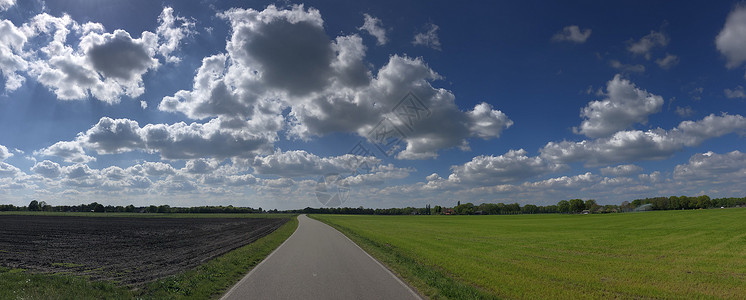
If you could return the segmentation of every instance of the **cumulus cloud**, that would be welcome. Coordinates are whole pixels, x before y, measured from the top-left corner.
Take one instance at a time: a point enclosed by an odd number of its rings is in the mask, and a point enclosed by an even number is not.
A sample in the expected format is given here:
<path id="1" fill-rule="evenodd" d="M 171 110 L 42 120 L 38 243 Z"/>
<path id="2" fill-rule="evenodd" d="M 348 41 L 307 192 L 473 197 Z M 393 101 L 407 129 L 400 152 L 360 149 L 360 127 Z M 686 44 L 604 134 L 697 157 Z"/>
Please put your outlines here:
<path id="1" fill-rule="evenodd" d="M 639 173 L 644 169 L 636 165 L 632 164 L 627 164 L 625 165 L 620 165 L 612 167 L 611 166 L 602 168 L 600 170 L 602 175 L 626 176 L 627 176 Z"/>
<path id="2" fill-rule="evenodd" d="M 25 79 L 20 73 L 28 68 L 28 64 L 27 60 L 23 58 L 23 48 L 27 41 L 27 38 L 20 28 L 16 27 L 13 23 L 8 20 L 0 20 L 0 73 L 5 79 L 5 85 L 4 87 L 6 91 L 12 91 L 17 89 L 24 83 Z M 0 10 L 1 12 L 4 4 L 0 0 Z"/>
<path id="3" fill-rule="evenodd" d="M 746 177 L 746 154 L 739 151 L 734 151 L 722 154 L 720 154 L 711 151 L 704 153 L 698 153 L 693 155 L 686 164 L 677 165 L 674 170 L 673 177 L 677 180 L 693 183 L 711 183 L 715 184 L 732 183 L 736 183 L 740 185 Z"/>
<path id="4" fill-rule="evenodd" d="M 252 166 L 256 174 L 269 175 L 274 175 L 286 177 L 319 176 L 334 173 L 344 175 L 353 173 L 357 167 L 364 164 L 371 167 L 378 164 L 381 160 L 371 156 L 360 156 L 349 154 L 332 157 L 321 157 L 303 150 L 293 150 L 295 151 L 277 152 L 273 154 L 254 158 Z"/>
<path id="5" fill-rule="evenodd" d="M 6 79 L 6 90 L 14 90 L 21 86 L 25 79 L 19 72 L 23 71 L 53 92 L 61 100 L 83 99 L 91 97 L 110 103 L 117 103 L 122 96 L 137 97 L 144 93 L 143 74 L 158 68 L 160 64 L 158 56 L 163 57 L 167 63 L 179 60 L 170 54 L 177 50 L 182 39 L 192 33 L 193 24 L 185 19 L 173 16 L 173 9 L 165 7 L 159 18 L 160 25 L 154 33 L 147 31 L 142 32 L 139 38 L 133 38 L 129 32 L 119 29 L 108 33 L 100 23 L 79 23 L 66 14 L 57 17 L 44 13 L 32 17 L 28 22 L 17 28 L 7 20 L 0 22 L 0 33 L 4 36 L 0 40 L 0 70 Z"/>
<path id="6" fill-rule="evenodd" d="M 59 177 L 61 173 L 61 168 L 59 164 L 48 160 L 44 160 L 44 161 L 36 163 L 30 170 L 44 177 L 52 179 Z"/>
<path id="7" fill-rule="evenodd" d="M 577 25 L 571 25 L 563 28 L 563 30 L 553 35 L 552 40 L 555 41 L 567 41 L 577 43 L 584 43 L 590 37 L 591 33 L 591 29 L 585 29 L 581 31 Z"/>
<path id="8" fill-rule="evenodd" d="M 613 79 L 608 82 L 606 88 L 605 99 L 590 102 L 586 107 L 581 110 L 581 115 L 584 119 L 579 128 L 574 128 L 574 132 L 595 138 L 600 137 L 606 137 L 618 131 L 628 128 L 634 124 L 639 123 L 646 124 L 648 119 L 648 115 L 659 112 L 664 102 L 662 97 L 648 92 L 637 87 L 630 81 L 622 78 L 620 75 L 616 75 Z"/>
<path id="9" fill-rule="evenodd" d="M 276 134 L 257 130 L 250 122 L 242 122 L 232 127 L 225 127 L 222 119 L 218 118 L 213 119 L 206 123 L 190 123 L 180 122 L 173 124 L 148 124 L 142 127 L 134 120 L 103 117 L 89 130 L 79 133 L 75 141 L 69 141 L 59 142 L 48 148 L 35 152 L 35 154 L 60 156 L 71 162 L 87 162 L 96 159 L 85 155 L 83 147 L 93 150 L 100 154 L 122 153 L 137 150 L 160 154 L 163 159 L 187 159 L 209 157 L 219 158 L 242 157 L 252 158 L 256 155 L 271 151 L 272 145 L 277 139 Z"/>
<path id="10" fill-rule="evenodd" d="M 0 161 L 2 161 L 14 155 L 11 153 L 5 146 L 1 145 L 0 146 Z"/>
<path id="11" fill-rule="evenodd" d="M 724 26 L 717 36 L 715 40 L 716 47 L 727 60 L 726 67 L 730 69 L 740 66 L 746 59 L 746 6 L 742 5 L 738 5 L 729 13 Z"/>
<path id="12" fill-rule="evenodd" d="M 232 58 L 258 72 L 262 82 L 270 87 L 281 89 L 293 95 L 302 95 L 321 90 L 329 84 L 332 73 L 331 64 L 335 57 L 331 42 L 324 30 L 321 16 L 318 10 L 310 9 L 306 11 L 302 5 L 296 5 L 290 10 L 279 10 L 273 6 L 268 6 L 263 12 L 250 9 L 232 9 L 220 15 L 231 22 L 233 33 L 227 47 Z"/>
<path id="13" fill-rule="evenodd" d="M 34 155 L 52 156 L 56 156 L 62 158 L 65 162 L 78 163 L 85 163 L 97 160 L 96 158 L 91 156 L 86 155 L 84 150 L 80 143 L 73 141 L 61 141 L 56 143 L 49 147 L 36 151 L 34 151 Z"/>
<path id="14" fill-rule="evenodd" d="M 378 45 L 385 45 L 388 40 L 386 36 L 386 29 L 384 28 L 381 20 L 366 13 L 364 16 L 364 24 L 357 30 L 365 30 L 371 35 L 375 37 Z"/>
<path id="15" fill-rule="evenodd" d="M 642 55 L 649 60 L 651 56 L 651 50 L 656 47 L 664 47 L 669 44 L 669 40 L 667 36 L 661 32 L 652 30 L 649 34 L 643 37 L 637 41 L 630 41 L 627 50 L 637 55 Z"/>
<path id="16" fill-rule="evenodd" d="M 17 176 L 18 174 L 22 174 L 23 172 L 19 169 L 16 167 L 5 162 L 0 161 L 0 178 L 13 178 Z"/>
<path id="17" fill-rule="evenodd" d="M 439 149 L 455 147 L 468 148 L 468 138 L 497 138 L 504 129 L 512 125 L 512 121 L 502 112 L 485 103 L 477 104 L 473 110 L 463 111 L 459 110 L 450 91 L 433 87 L 431 83 L 441 77 L 420 58 L 392 55 L 387 63 L 376 72 L 372 72 L 364 61 L 366 49 L 358 35 L 329 38 L 323 30 L 323 19 L 318 11 L 298 5 L 282 11 L 271 5 L 262 11 L 247 9 L 232 9 L 219 15 L 231 22 L 232 34 L 226 48 L 227 53 L 206 57 L 198 70 L 191 90 L 178 91 L 172 96 L 164 97 L 159 106 L 161 111 L 180 112 L 191 118 L 198 119 L 219 117 L 224 127 L 248 122 L 254 124 L 256 131 L 274 135 L 285 128 L 289 137 L 307 140 L 313 137 L 339 132 L 350 132 L 368 138 L 381 122 L 409 130 L 396 157 L 403 159 L 435 158 Z M 426 107 L 430 113 L 417 116 L 417 124 L 412 123 L 407 111 L 391 112 L 395 107 L 406 108 L 413 105 L 398 105 L 410 93 L 416 95 L 418 109 Z M 289 115 L 282 115 L 289 108 Z"/>
<path id="18" fill-rule="evenodd" d="M 663 69 L 667 70 L 676 65 L 680 62 L 678 56 L 667 53 L 665 57 L 661 58 L 655 60 L 656 64 Z"/>
<path id="19" fill-rule="evenodd" d="M 420 45 L 434 49 L 440 51 L 441 49 L 441 45 L 438 34 L 439 26 L 434 24 L 430 23 L 425 26 L 427 31 L 418 33 L 414 37 L 412 44 L 415 45 Z"/>
<path id="20" fill-rule="evenodd" d="M 746 131 L 746 118 L 740 115 L 730 115 L 724 113 L 720 116 L 712 114 L 698 121 L 684 121 L 670 131 L 659 128 L 644 131 L 637 130 L 617 132 L 611 136 L 592 140 L 585 140 L 578 142 L 565 141 L 559 142 L 549 142 L 540 150 L 542 158 L 563 163 L 583 161 L 590 166 L 596 166 L 605 164 L 643 160 L 656 160 L 666 158 L 685 147 L 697 146 L 706 140 L 732 133 L 743 135 Z"/>
<path id="21" fill-rule="evenodd" d="M 379 185 L 383 183 L 387 180 L 393 180 L 402 179 L 408 177 L 410 173 L 416 171 L 411 168 L 402 168 L 396 167 L 392 164 L 385 164 L 387 165 L 379 164 L 381 165 L 376 165 L 371 168 L 370 172 L 352 175 L 341 179 L 340 184 L 345 185 L 354 186 L 375 185 Z"/>
<path id="22" fill-rule="evenodd" d="M 15 5 L 15 0 L 0 0 L 0 12 L 8 10 L 11 7 Z"/>
<path id="23" fill-rule="evenodd" d="M 746 92 L 745 92 L 743 87 L 739 85 L 734 89 L 733 90 L 725 88 L 724 90 L 725 97 L 731 99 L 737 98 L 744 99 L 746 98 Z"/>
<path id="24" fill-rule="evenodd" d="M 193 21 L 181 16 L 174 16 L 174 10 L 170 7 L 164 7 L 164 8 L 158 18 L 159 24 L 156 33 L 163 42 L 158 47 L 158 53 L 165 57 L 167 62 L 179 62 L 180 58 L 170 54 L 178 49 L 183 39 L 187 37 L 195 34 L 194 28 L 195 24 Z"/>
<path id="25" fill-rule="evenodd" d="M 93 149 L 99 154 L 108 154 L 125 152 L 143 148 L 145 143 L 141 135 L 141 129 L 137 121 L 126 119 L 112 119 L 108 117 L 102 117 L 97 124 L 90 129 L 80 135 L 78 139 L 88 148 Z"/>
<path id="26" fill-rule="evenodd" d="M 496 156 L 486 156 L 482 155 L 474 157 L 472 160 L 462 165 L 451 166 L 452 173 L 447 180 L 469 185 L 488 185 L 512 183 L 530 178 L 536 176 L 558 171 L 567 168 L 567 166 L 549 161 L 537 156 L 533 157 L 529 157 L 524 149 L 511 150 L 502 155 Z M 434 177 L 427 180 L 431 181 L 438 178 Z"/>

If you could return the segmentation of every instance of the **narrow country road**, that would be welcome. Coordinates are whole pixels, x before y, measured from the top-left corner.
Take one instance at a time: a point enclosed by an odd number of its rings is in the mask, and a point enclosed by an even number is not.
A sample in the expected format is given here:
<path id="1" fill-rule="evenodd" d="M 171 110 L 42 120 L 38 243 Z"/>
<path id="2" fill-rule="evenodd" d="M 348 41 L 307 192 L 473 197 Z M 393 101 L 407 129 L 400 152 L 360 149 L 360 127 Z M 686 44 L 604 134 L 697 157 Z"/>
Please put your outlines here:
<path id="1" fill-rule="evenodd" d="M 304 215 L 299 215 L 299 227 L 287 240 L 222 297 L 222 299 L 421 299 L 418 295 L 396 277 L 392 273 L 337 230 L 321 222 L 311 219 Z"/>

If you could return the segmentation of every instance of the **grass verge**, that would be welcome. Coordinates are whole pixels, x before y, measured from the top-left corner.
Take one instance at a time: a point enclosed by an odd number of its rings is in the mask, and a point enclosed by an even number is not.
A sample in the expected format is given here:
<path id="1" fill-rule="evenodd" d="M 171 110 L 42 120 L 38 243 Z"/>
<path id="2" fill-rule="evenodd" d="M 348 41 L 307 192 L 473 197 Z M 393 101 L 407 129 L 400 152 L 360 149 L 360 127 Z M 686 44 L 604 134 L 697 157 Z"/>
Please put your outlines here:
<path id="1" fill-rule="evenodd" d="M 312 218 L 328 224 L 341 232 L 352 240 L 367 252 L 384 264 L 391 270 L 413 287 L 421 294 L 431 299 L 497 299 L 496 297 L 479 288 L 459 280 L 438 267 L 424 264 L 406 253 L 389 244 L 382 244 L 359 234 L 348 228 L 333 222 L 321 215 L 307 215 Z"/>
<path id="2" fill-rule="evenodd" d="M 291 235 L 296 229 L 298 225 L 297 217 L 292 217 L 287 223 L 268 235 L 259 239 L 252 243 L 227 253 L 191 270 L 172 276 L 160 279 L 150 283 L 139 289 L 131 290 L 112 282 L 98 281 L 91 281 L 84 277 L 78 276 L 54 274 L 33 274 L 21 269 L 11 269 L 0 267 L 0 299 L 187 299 L 203 299 L 218 298 Z"/>

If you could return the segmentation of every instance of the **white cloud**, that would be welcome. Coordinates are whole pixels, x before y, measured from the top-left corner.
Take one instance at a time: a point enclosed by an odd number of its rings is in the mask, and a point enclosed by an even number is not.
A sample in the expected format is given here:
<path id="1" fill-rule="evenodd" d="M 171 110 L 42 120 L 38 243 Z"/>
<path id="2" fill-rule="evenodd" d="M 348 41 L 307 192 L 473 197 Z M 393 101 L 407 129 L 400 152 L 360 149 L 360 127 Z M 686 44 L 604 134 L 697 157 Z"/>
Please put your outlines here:
<path id="1" fill-rule="evenodd" d="M 59 177 L 61 173 L 61 168 L 59 164 L 48 160 L 44 160 L 44 161 L 36 163 L 30 170 L 44 177 L 52 179 Z"/>
<path id="2" fill-rule="evenodd" d="M 629 64 L 624 64 L 617 60 L 610 60 L 610 66 L 614 68 L 623 72 L 632 73 L 640 73 L 645 72 L 645 66 L 644 66 L 640 64 L 633 65 Z"/>
<path id="3" fill-rule="evenodd" d="M 697 146 L 706 140 L 735 132 L 742 135 L 746 132 L 746 118 L 740 115 L 730 115 L 725 113 L 719 116 L 712 114 L 698 121 L 683 121 L 676 127 L 668 131 L 658 128 L 645 131 L 636 130 L 628 131 L 620 131 L 609 137 L 577 142 L 564 141 L 560 142 L 549 142 L 540 150 L 542 158 L 563 163 L 583 161 L 590 166 L 596 166 L 605 164 L 643 160 L 656 160 L 666 158 L 685 147 Z"/>
<path id="4" fill-rule="evenodd" d="M 568 41 L 576 43 L 584 43 L 590 37 L 591 33 L 591 29 L 585 29 L 581 31 L 577 25 L 571 25 L 563 28 L 563 30 L 553 35 L 552 40 L 555 41 Z"/>
<path id="5" fill-rule="evenodd" d="M 148 105 L 146 101 L 142 100 L 141 99 L 140 104 L 141 108 L 143 109 L 147 109 Z"/>
<path id="6" fill-rule="evenodd" d="M 663 69 L 667 70 L 676 65 L 680 62 L 678 56 L 667 53 L 665 57 L 655 60 L 656 64 Z"/>
<path id="7" fill-rule="evenodd" d="M 0 178 L 13 178 L 17 176 L 18 174 L 22 174 L 23 173 L 21 170 L 14 166 L 4 162 L 0 161 Z"/>
<path id="8" fill-rule="evenodd" d="M 188 160 L 185 167 L 181 171 L 192 174 L 207 174 L 215 171 L 218 167 L 219 161 L 212 159 L 205 159 L 201 158 L 197 159 Z"/>
<path id="9" fill-rule="evenodd" d="M 528 157 L 526 150 L 521 149 L 517 150 L 511 150 L 502 155 L 496 156 L 476 156 L 470 161 L 462 165 L 456 165 L 451 167 L 452 173 L 448 179 L 450 181 L 470 185 L 489 185 L 511 183 L 527 179 L 536 176 L 558 171 L 566 168 L 568 166 L 547 161 L 541 157 Z M 430 179 L 438 179 L 434 177 Z"/>
<path id="10" fill-rule="evenodd" d="M 413 45 L 420 45 L 424 46 L 440 51 L 441 49 L 441 44 L 439 39 L 438 32 L 439 26 L 434 24 L 430 23 L 425 26 L 428 30 L 425 32 L 421 32 L 416 34 L 412 42 Z"/>
<path id="11" fill-rule="evenodd" d="M 688 117 L 694 114 L 695 112 L 690 106 L 680 107 L 682 106 L 677 106 L 675 112 L 675 113 L 681 117 Z"/>
<path id="12" fill-rule="evenodd" d="M 73 141 L 61 141 L 56 143 L 49 147 L 42 149 L 38 151 L 34 151 L 34 155 L 53 156 L 61 157 L 64 161 L 74 163 L 85 163 L 97 160 L 96 158 L 86 155 L 84 150 L 82 146 L 77 142 Z"/>
<path id="13" fill-rule="evenodd" d="M 744 90 L 743 86 L 738 85 L 737 88 L 733 89 L 733 90 L 725 88 L 724 90 L 725 97 L 730 99 L 737 98 L 745 99 L 746 97 L 746 93 Z"/>
<path id="14" fill-rule="evenodd" d="M 31 53 L 34 62 L 30 62 L 28 74 L 55 93 L 60 100 L 84 99 L 90 96 L 111 103 L 119 102 L 121 96 L 137 97 L 145 91 L 141 75 L 158 67 L 158 60 L 153 57 L 157 46 L 157 35 L 144 31 L 139 39 L 134 39 L 125 30 L 116 30 L 112 33 L 104 32 L 102 24 L 94 23 L 79 24 L 67 15 L 56 17 L 46 14 L 39 14 L 22 26 L 27 38 L 38 44 L 48 39 L 42 36 L 50 36 L 54 38 L 46 44 L 40 44 L 41 51 Z M 67 44 L 67 38 L 71 33 L 81 37 L 77 45 Z"/>
<path id="15" fill-rule="evenodd" d="M 193 33 L 193 23 L 181 17 L 174 17 L 171 7 L 165 7 L 159 19 L 160 26 L 156 30 L 157 34 L 147 31 L 142 32 L 139 38 L 133 38 L 129 32 L 119 29 L 107 33 L 102 24 L 96 23 L 79 24 L 67 14 L 57 17 L 44 13 L 35 16 L 18 28 L 8 21 L 1 21 L 0 28 L 3 38 L 0 38 L 0 70 L 6 79 L 6 90 L 14 90 L 21 86 L 26 79 L 17 72 L 23 71 L 53 92 L 59 99 L 66 100 L 83 99 L 91 97 L 110 103 L 118 103 L 122 96 L 137 97 L 144 93 L 143 74 L 158 68 L 160 64 L 157 55 L 162 56 L 166 62 L 175 62 L 179 60 L 170 54 L 177 50 L 183 38 Z"/>
<path id="16" fill-rule="evenodd" d="M 656 31 L 652 30 L 649 34 L 643 37 L 637 41 L 630 41 L 627 50 L 637 55 L 644 55 L 645 58 L 649 60 L 651 55 L 651 50 L 656 47 L 664 47 L 669 44 L 669 40 L 667 36 L 661 32 Z"/>
<path id="17" fill-rule="evenodd" d="M 16 0 L 0 0 L 0 12 L 8 10 L 11 7 L 15 5 Z"/>
<path id="18" fill-rule="evenodd" d="M 85 162 L 96 159 L 84 155 L 82 146 L 95 151 L 99 154 L 107 154 L 127 152 L 137 150 L 159 153 L 163 159 L 187 159 L 209 157 L 219 158 L 242 157 L 252 158 L 256 155 L 270 151 L 277 138 L 276 133 L 267 133 L 261 130 L 257 130 L 251 121 L 238 124 L 230 124 L 234 127 L 225 127 L 222 118 L 215 118 L 204 124 L 196 123 L 187 124 L 183 122 L 172 124 L 150 124 L 140 127 L 136 121 L 125 119 L 113 119 L 104 116 L 91 129 L 79 134 L 75 141 L 65 142 L 59 142 L 51 147 L 35 152 L 35 154 L 52 155 L 67 157 L 65 161 L 78 162 Z"/>
<path id="19" fill-rule="evenodd" d="M 348 154 L 332 157 L 321 157 L 303 150 L 293 150 L 295 151 L 277 152 L 266 156 L 254 158 L 253 165 L 255 174 L 272 175 L 276 175 L 284 177 L 318 176 L 335 173 L 342 175 L 348 175 L 353 173 L 359 166 L 364 165 L 372 167 L 378 164 L 380 160 L 372 156 L 367 157 Z"/>
<path id="20" fill-rule="evenodd" d="M 396 167 L 392 164 L 382 165 L 376 165 L 367 173 L 357 174 L 353 176 L 344 177 L 340 182 L 342 184 L 349 184 L 350 186 L 375 185 L 379 185 L 383 183 L 387 180 L 396 180 L 408 177 L 410 173 L 416 170 L 409 168 L 400 168 Z"/>
<path id="21" fill-rule="evenodd" d="M 409 128 L 401 149 L 397 150 L 397 159 L 418 159 L 435 157 L 439 149 L 458 147 L 468 149 L 468 138 L 497 138 L 503 130 L 513 124 L 505 114 L 485 103 L 477 104 L 474 109 L 466 112 L 459 110 L 450 91 L 432 87 L 431 82 L 441 78 L 420 58 L 392 55 L 387 63 L 374 74 L 363 60 L 366 49 L 358 35 L 340 36 L 331 40 L 323 30 L 323 21 L 318 11 L 298 5 L 284 11 L 270 5 L 264 11 L 233 9 L 219 15 L 230 21 L 233 33 L 227 45 L 227 54 L 218 54 L 204 58 L 195 78 L 192 91 L 178 91 L 172 96 L 164 97 L 159 106 L 161 111 L 181 112 L 194 119 L 221 117 L 224 128 L 247 121 L 253 124 L 255 132 L 273 135 L 286 128 L 289 137 L 307 140 L 313 137 L 339 132 L 350 132 L 365 137 L 384 119 L 392 120 L 391 124 Z M 407 126 L 391 110 L 410 92 L 418 97 L 420 105 L 428 108 L 427 117 Z M 288 41 L 269 39 L 268 36 L 280 36 Z M 282 111 L 289 108 L 289 114 L 285 118 Z M 292 43 L 302 43 L 291 48 L 286 45 Z M 271 49 L 286 49 L 280 52 Z"/>
<path id="22" fill-rule="evenodd" d="M 78 140 L 89 149 L 93 149 L 99 154 L 104 154 L 121 153 L 143 148 L 145 144 L 139 124 L 135 121 L 127 119 L 112 119 L 108 117 L 102 117 L 97 124 L 90 129 L 78 136 Z"/>
<path id="23" fill-rule="evenodd" d="M 19 72 L 24 71 L 28 68 L 28 63 L 23 57 L 23 48 L 27 41 L 27 39 L 21 29 L 16 27 L 13 23 L 8 20 L 0 20 L 0 73 L 5 79 L 5 85 L 4 87 L 6 91 L 12 91 L 17 89 L 24 83 L 25 79 Z M 0 11 L 3 11 L 3 2 L 0 2 Z"/>
<path id="24" fill-rule="evenodd" d="M 626 176 L 640 173 L 643 169 L 637 165 L 631 164 L 624 165 L 619 165 L 612 167 L 611 166 L 602 168 L 600 170 L 603 175 Z"/>
<path id="25" fill-rule="evenodd" d="M 563 176 L 544 180 L 535 182 L 527 182 L 522 185 L 525 187 L 531 188 L 550 189 L 576 189 L 579 187 L 595 182 L 599 180 L 598 176 L 590 172 L 586 172 L 586 173 L 573 176 Z"/>
<path id="26" fill-rule="evenodd" d="M 596 101 L 589 102 L 587 106 L 581 110 L 581 115 L 584 119 L 579 128 L 574 129 L 575 133 L 583 134 L 589 137 L 607 137 L 618 131 L 626 129 L 637 123 L 647 124 L 648 115 L 659 112 L 664 102 L 662 97 L 648 92 L 637 87 L 628 80 L 622 79 L 620 75 L 617 75 L 607 83 L 605 99 Z"/>
<path id="27" fill-rule="evenodd" d="M 680 181 L 691 184 L 703 184 L 719 184 L 734 183 L 741 186 L 746 176 L 746 154 L 739 151 L 733 151 L 728 153 L 720 154 L 710 151 L 705 153 L 697 153 L 690 157 L 688 163 L 676 166 L 673 175 L 674 179 Z"/>
<path id="28" fill-rule="evenodd" d="M 181 58 L 174 56 L 170 54 L 179 48 L 181 42 L 184 38 L 195 34 L 194 27 L 194 22 L 183 17 L 179 16 L 174 16 L 173 8 L 165 6 L 158 18 L 159 24 L 156 33 L 160 39 L 165 40 L 158 48 L 158 53 L 165 57 L 167 62 L 179 62 Z"/>
<path id="29" fill-rule="evenodd" d="M 746 6 L 738 5 L 730 12 L 722 29 L 715 39 L 716 46 L 720 53 L 726 57 L 727 61 L 726 67 L 730 69 L 740 66 L 746 59 Z"/>
<path id="30" fill-rule="evenodd" d="M 387 43 L 386 30 L 383 25 L 381 20 L 366 13 L 364 16 L 364 24 L 357 30 L 365 30 L 371 35 L 375 37 L 378 45 L 384 45 Z"/>
<path id="31" fill-rule="evenodd" d="M 5 146 L 1 145 L 0 146 L 0 161 L 2 161 L 14 155 L 11 153 Z"/>

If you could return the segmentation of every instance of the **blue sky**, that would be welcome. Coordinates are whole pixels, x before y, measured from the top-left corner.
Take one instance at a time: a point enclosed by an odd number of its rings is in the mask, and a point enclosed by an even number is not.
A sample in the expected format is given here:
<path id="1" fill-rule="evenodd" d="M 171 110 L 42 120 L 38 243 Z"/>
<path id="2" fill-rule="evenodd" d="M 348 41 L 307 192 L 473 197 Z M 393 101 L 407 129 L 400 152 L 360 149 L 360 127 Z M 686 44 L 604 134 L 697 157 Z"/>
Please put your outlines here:
<path id="1" fill-rule="evenodd" d="M 707 3 L 690 1 L 609 3 L 585 2 L 554 4 L 536 0 L 513 3 L 381 2 L 133 1 L 0 1 L 0 202 L 23 205 L 34 199 L 57 205 L 96 202 L 114 205 L 230 205 L 285 209 L 328 205 L 393 207 L 495 202 L 547 205 L 568 198 L 594 199 L 606 205 L 643 197 L 678 195 L 743 196 L 746 173 L 745 135 L 746 7 L 736 2 Z"/>

